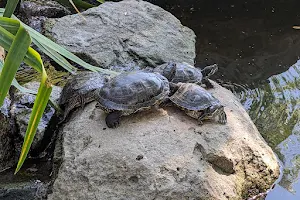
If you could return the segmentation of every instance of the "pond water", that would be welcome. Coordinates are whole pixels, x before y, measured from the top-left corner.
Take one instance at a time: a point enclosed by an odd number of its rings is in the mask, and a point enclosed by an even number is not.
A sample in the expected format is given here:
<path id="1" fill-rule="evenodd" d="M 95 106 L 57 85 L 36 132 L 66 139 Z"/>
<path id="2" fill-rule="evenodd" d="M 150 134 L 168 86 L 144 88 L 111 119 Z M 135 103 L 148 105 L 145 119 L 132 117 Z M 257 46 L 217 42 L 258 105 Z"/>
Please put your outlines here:
<path id="1" fill-rule="evenodd" d="M 300 200 L 300 182 L 298 181 L 300 172 L 300 58 L 300 31 L 292 28 L 296 25 L 300 25 L 300 1 L 288 0 L 284 1 L 260 0 L 254 0 L 250 2 L 233 0 L 227 1 L 216 0 L 212 1 L 204 0 L 196 1 L 190 0 L 184 1 L 176 0 L 171 2 L 166 0 L 152 2 L 168 10 L 181 20 L 183 24 L 193 29 L 197 36 L 196 53 L 197 51 L 196 65 L 201 67 L 218 62 L 219 72 L 212 78 L 233 91 L 240 100 L 266 141 L 276 153 L 282 162 L 282 176 L 274 188 L 265 199 L 272 200 L 286 199 L 291 200 Z"/>

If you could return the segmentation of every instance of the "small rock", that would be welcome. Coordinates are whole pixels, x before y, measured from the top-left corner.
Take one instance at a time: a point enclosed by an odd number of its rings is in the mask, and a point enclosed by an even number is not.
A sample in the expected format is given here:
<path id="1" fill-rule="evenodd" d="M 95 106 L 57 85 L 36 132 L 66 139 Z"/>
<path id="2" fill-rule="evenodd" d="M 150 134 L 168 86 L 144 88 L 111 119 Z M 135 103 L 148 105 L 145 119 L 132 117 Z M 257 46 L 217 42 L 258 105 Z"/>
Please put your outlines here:
<path id="1" fill-rule="evenodd" d="M 23 137 L 25 136 L 26 131 L 32 110 L 35 99 L 35 95 L 30 94 L 26 93 L 22 93 L 19 91 L 15 93 L 13 101 L 11 108 L 12 117 L 15 119 L 17 127 L 19 131 L 19 135 Z M 48 105 L 46 108 L 44 113 L 38 126 L 37 131 L 32 144 L 32 148 L 34 149 L 38 147 L 44 137 L 45 131 L 49 123 L 55 112 L 55 109 Z M 54 85 L 52 91 L 51 95 L 51 99 L 55 101 L 57 103 L 60 96 L 61 88 Z M 26 84 L 23 86 L 34 91 L 38 91 L 39 83 L 37 82 L 31 82 Z"/>

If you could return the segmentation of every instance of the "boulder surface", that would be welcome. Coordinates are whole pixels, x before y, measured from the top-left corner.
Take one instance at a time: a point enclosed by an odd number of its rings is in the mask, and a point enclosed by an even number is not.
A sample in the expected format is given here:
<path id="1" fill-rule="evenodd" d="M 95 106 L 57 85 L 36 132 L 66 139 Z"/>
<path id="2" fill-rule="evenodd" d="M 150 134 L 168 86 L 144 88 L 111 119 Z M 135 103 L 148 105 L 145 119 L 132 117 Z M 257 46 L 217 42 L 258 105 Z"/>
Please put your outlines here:
<path id="1" fill-rule="evenodd" d="M 48 20 L 45 26 L 46 32 L 59 44 L 83 58 L 87 59 L 93 64 L 106 68 L 113 65 L 130 64 L 135 64 L 142 67 L 149 66 L 155 66 L 170 61 L 186 62 L 190 64 L 194 64 L 195 52 L 195 35 L 193 31 L 187 27 L 183 26 L 179 20 L 170 13 L 155 5 L 142 1 L 129 0 L 120 2 L 106 2 L 98 7 L 87 10 L 80 15 L 72 15 L 63 17 L 59 19 L 52 19 Z"/>
<path id="2" fill-rule="evenodd" d="M 11 120 L 10 112 L 10 107 L 11 101 L 9 97 L 5 97 L 3 105 L 0 108 L 0 172 L 5 169 L 11 167 L 14 163 L 14 146 L 13 141 L 14 127 L 13 120 Z"/>
<path id="3" fill-rule="evenodd" d="M 49 200 L 66 199 L 113 199 L 117 200 L 126 199 L 155 199 L 159 200 L 170 199 L 174 200 L 193 199 L 217 200 L 234 199 L 243 199 L 268 189 L 279 175 L 279 168 L 276 158 L 271 149 L 262 138 L 246 112 L 235 96 L 229 91 L 214 83 L 216 89 L 208 90 L 224 104 L 228 119 L 228 123 L 224 126 L 213 121 L 205 121 L 201 127 L 197 121 L 184 114 L 181 110 L 172 106 L 138 113 L 122 118 L 121 126 L 115 129 L 108 129 L 105 123 L 105 114 L 102 110 L 95 108 L 95 103 L 88 104 L 84 109 L 79 111 L 62 127 L 61 132 L 63 137 L 62 144 L 62 163 L 53 186 L 53 193 L 48 196 Z"/>

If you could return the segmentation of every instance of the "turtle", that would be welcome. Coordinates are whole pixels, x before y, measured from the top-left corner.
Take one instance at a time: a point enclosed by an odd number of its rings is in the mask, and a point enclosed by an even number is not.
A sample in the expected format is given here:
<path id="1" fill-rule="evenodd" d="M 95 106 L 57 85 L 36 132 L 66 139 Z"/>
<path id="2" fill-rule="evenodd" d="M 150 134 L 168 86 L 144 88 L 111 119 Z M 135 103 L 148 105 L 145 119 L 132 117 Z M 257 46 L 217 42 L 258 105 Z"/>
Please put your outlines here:
<path id="1" fill-rule="evenodd" d="M 108 113 L 105 120 L 108 127 L 111 128 L 116 128 L 120 123 L 120 117 L 128 115 L 135 113 L 139 111 L 147 110 L 153 107 L 157 106 L 168 97 L 170 90 L 168 81 L 165 77 L 160 74 L 141 70 L 136 70 L 138 71 L 125 72 L 118 75 L 105 82 L 103 86 L 95 91 L 95 99 L 98 103 L 97 106 L 101 108 L 104 112 Z"/>
<path id="2" fill-rule="evenodd" d="M 95 90 L 103 86 L 104 82 L 108 81 L 108 75 L 101 73 L 95 72 L 85 71 L 77 74 L 68 80 L 62 91 L 62 94 L 59 100 L 59 104 L 64 110 L 64 112 L 60 120 L 60 123 L 64 121 L 70 112 L 74 109 L 78 107 L 83 107 L 85 104 L 90 102 L 94 100 L 94 90 Z"/>
<path id="3" fill-rule="evenodd" d="M 183 63 L 170 62 L 162 64 L 156 67 L 153 71 L 159 73 L 167 78 L 170 82 L 175 83 L 183 82 L 184 83 L 196 83 L 200 85 L 205 83 L 206 88 L 213 88 L 213 86 L 208 79 L 211 75 L 212 75 L 218 70 L 218 66 L 219 65 L 215 64 L 208 66 L 201 70 L 187 63 L 183 62 Z"/>
<path id="4" fill-rule="evenodd" d="M 206 119 L 214 119 L 218 116 L 218 122 L 221 124 L 227 124 L 227 117 L 223 105 L 221 105 L 220 101 L 209 92 L 202 87 L 197 84 L 193 83 L 179 83 L 177 84 L 172 84 L 172 88 L 176 92 L 168 98 L 170 101 L 182 110 L 189 116 L 196 119 L 202 124 L 202 121 Z"/>

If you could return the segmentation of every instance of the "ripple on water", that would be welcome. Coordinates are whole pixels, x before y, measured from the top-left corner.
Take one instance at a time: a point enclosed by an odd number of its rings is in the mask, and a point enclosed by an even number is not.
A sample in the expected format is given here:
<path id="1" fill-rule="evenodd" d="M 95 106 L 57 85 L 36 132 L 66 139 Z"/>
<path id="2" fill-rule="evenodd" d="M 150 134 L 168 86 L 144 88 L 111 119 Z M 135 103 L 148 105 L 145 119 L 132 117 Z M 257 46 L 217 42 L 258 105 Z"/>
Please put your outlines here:
<path id="1" fill-rule="evenodd" d="M 283 176 L 273 191 L 268 195 L 267 199 L 278 200 L 283 198 L 287 198 L 290 200 L 300 198 L 300 185 L 298 181 L 300 172 L 300 92 L 300 60 L 286 71 L 280 74 L 274 75 L 269 78 L 267 83 L 257 88 L 251 89 L 245 89 L 235 94 L 240 98 L 241 102 L 253 120 L 260 132 L 268 143 L 277 154 L 283 164 Z"/>

